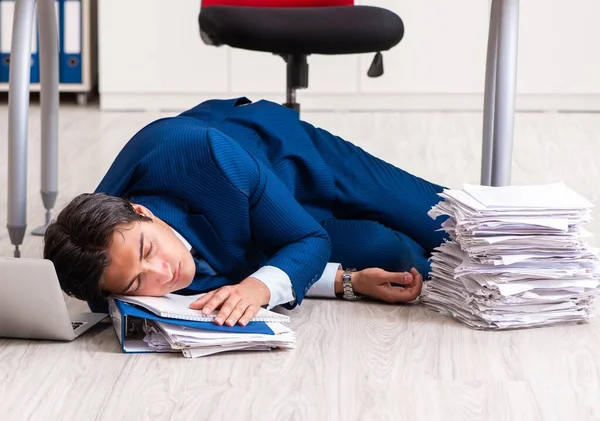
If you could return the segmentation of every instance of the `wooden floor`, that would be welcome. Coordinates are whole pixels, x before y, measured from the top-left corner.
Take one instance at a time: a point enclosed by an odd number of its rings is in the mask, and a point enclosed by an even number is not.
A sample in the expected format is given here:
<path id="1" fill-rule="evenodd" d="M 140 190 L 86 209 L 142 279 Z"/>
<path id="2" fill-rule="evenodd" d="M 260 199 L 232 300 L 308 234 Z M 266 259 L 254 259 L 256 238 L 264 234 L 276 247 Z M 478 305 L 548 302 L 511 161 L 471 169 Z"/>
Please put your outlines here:
<path id="1" fill-rule="evenodd" d="M 362 420 L 544 420 L 600 420 L 600 319 L 583 325 L 497 333 L 475 331 L 417 306 L 393 306 L 374 303 L 307 300 L 301 309 L 290 312 L 298 335 L 298 347 L 295 351 L 220 355 L 192 361 L 177 355 L 122 355 L 112 328 L 106 324 L 71 343 L 59 343 L 0 340 L 0 420 L 10 420 L 257 420 Z M 477 113 L 362 113 L 358 114 L 308 113 L 303 117 L 418 175 L 450 187 L 479 182 L 481 115 Z M 600 172 L 600 114 L 520 114 L 516 117 L 513 184 L 563 181 L 598 204 Z M 60 114 L 60 180 L 59 209 L 80 192 L 92 190 L 126 140 L 145 124 L 165 114 L 135 113 L 101 113 L 93 108 L 63 107 Z M 43 222 L 39 176 L 40 141 L 39 108 L 31 108 L 29 146 L 28 223 L 31 229 Z M 7 143 L 7 109 L 0 107 L 0 257 L 13 255 L 6 229 Z M 41 257 L 41 240 L 28 234 L 22 249 L 25 257 Z M 600 237 L 599 210 L 587 227 Z M 68 298 L 71 310 L 86 310 L 85 304 Z"/>

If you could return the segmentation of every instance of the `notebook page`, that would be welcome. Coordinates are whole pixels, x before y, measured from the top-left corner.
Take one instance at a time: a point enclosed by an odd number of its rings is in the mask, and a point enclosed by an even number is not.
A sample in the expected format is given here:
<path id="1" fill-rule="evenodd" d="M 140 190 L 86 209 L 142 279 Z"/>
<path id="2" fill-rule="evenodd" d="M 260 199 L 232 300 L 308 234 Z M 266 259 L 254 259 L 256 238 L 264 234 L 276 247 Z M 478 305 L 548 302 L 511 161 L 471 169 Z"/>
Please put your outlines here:
<path id="1" fill-rule="evenodd" d="M 205 294 L 199 294 L 186 296 L 175 294 L 169 294 L 160 297 L 138 296 L 124 296 L 118 295 L 114 297 L 128 303 L 141 306 L 162 317 L 168 318 L 198 321 L 213 321 L 219 311 L 214 311 L 208 315 L 204 315 L 201 310 L 191 309 L 190 304 Z M 290 320 L 289 316 L 281 314 L 261 308 L 252 321 L 275 322 L 288 323 Z"/>

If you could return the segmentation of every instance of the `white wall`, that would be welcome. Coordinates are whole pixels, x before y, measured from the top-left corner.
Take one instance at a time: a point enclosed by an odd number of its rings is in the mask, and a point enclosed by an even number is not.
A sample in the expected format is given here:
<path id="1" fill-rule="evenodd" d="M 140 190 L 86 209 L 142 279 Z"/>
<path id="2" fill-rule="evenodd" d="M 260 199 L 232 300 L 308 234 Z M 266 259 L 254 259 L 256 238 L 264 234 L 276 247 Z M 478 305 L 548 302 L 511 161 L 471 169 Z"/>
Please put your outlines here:
<path id="1" fill-rule="evenodd" d="M 200 0 L 101 0 L 99 4 L 99 63 L 101 107 L 105 109 L 183 109 L 208 98 L 242 96 L 283 101 L 285 90 L 285 65 L 282 58 L 268 54 L 204 45 L 200 39 L 197 18 Z M 374 80 L 365 76 L 373 55 L 333 56 L 309 56 L 310 72 L 308 89 L 299 91 L 299 99 L 304 109 L 465 109 L 481 110 L 482 106 L 489 13 L 489 2 L 485 0 L 363 0 L 356 3 L 380 6 L 396 11 L 405 22 L 405 37 L 398 46 L 384 54 L 385 75 Z M 595 24 L 600 13 L 600 0 L 525 0 L 521 2 L 520 17 L 517 108 L 522 109 L 563 110 L 600 110 L 600 26 Z"/>

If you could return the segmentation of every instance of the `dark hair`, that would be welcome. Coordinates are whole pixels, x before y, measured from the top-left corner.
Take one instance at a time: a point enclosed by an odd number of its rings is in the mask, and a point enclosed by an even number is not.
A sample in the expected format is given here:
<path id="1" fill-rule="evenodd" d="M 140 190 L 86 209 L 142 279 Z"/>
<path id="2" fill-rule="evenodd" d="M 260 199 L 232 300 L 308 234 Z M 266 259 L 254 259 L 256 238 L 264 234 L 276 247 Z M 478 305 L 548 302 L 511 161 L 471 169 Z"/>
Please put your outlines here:
<path id="1" fill-rule="evenodd" d="M 90 302 L 98 301 L 104 298 L 101 287 L 104 280 L 105 271 L 110 263 L 108 249 L 118 225 L 152 220 L 147 217 L 139 214 L 127 200 L 99 193 L 88 193 L 77 196 L 60 212 L 56 220 L 49 225 L 44 236 L 44 258 L 52 261 L 55 267 L 61 288 L 68 295 Z"/>

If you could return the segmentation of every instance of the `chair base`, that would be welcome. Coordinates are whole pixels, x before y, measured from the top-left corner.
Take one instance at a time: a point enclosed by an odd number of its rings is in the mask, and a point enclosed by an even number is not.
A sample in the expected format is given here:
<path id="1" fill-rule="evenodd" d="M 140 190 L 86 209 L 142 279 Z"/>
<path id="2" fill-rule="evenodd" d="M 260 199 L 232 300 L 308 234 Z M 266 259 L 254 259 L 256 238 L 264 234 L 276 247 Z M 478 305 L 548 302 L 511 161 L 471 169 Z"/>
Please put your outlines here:
<path id="1" fill-rule="evenodd" d="M 299 55 L 291 54 L 289 55 L 282 56 L 286 63 L 287 67 L 287 78 L 286 101 L 283 105 L 286 107 L 293 109 L 300 113 L 300 105 L 296 99 L 296 93 L 297 89 L 303 89 L 308 87 L 308 82 L 309 68 L 307 59 L 307 55 Z"/>
<path id="2" fill-rule="evenodd" d="M 288 101 L 282 104 L 282 105 L 286 107 L 294 110 L 300 113 L 300 104 L 296 102 L 290 102 L 288 99 Z M 295 96 L 295 91 L 294 94 Z"/>
<path id="3" fill-rule="evenodd" d="M 307 60 L 308 54 L 288 54 L 280 56 L 286 61 L 287 73 L 286 102 L 282 105 L 300 112 L 300 105 L 297 101 L 296 93 L 298 89 L 304 89 L 308 87 L 309 66 Z M 383 57 L 381 52 L 377 52 L 368 71 L 368 76 L 372 78 L 378 77 L 382 75 L 384 71 L 383 64 Z"/>

